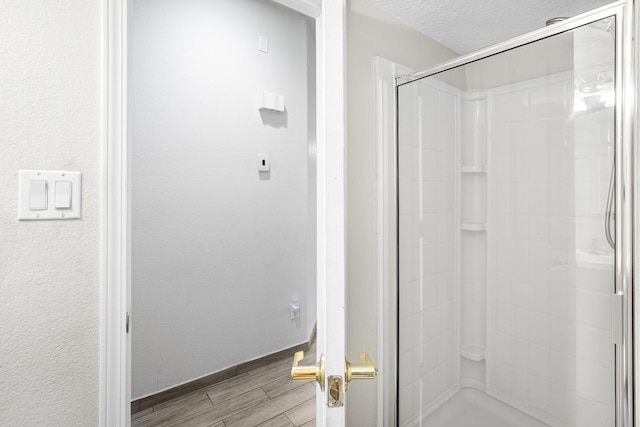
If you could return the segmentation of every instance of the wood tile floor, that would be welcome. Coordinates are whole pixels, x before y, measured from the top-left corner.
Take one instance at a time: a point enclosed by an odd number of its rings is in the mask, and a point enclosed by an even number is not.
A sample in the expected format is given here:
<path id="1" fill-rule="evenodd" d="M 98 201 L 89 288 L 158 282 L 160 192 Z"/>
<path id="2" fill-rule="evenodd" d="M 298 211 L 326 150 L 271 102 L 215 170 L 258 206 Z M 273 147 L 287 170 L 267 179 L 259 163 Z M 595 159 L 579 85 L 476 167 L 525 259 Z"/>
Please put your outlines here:
<path id="1" fill-rule="evenodd" d="M 301 426 L 308 427 L 315 426 L 315 383 L 291 380 L 290 373 L 293 354 L 291 356 L 247 372 L 214 385 L 157 405 L 132 415 L 132 427 L 170 426 L 175 427 L 285 427 Z M 315 345 L 313 345 L 300 364 L 315 364 Z"/>

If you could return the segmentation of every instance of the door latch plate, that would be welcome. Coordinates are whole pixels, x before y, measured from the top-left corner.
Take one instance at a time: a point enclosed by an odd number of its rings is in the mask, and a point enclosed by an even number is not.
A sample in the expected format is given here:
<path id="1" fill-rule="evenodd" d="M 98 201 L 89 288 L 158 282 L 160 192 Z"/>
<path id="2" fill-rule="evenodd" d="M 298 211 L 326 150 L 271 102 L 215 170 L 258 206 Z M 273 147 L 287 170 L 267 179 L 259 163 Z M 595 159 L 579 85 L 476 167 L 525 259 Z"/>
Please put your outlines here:
<path id="1" fill-rule="evenodd" d="M 328 379 L 328 407 L 340 407 L 344 406 L 344 382 L 342 376 L 329 376 Z"/>

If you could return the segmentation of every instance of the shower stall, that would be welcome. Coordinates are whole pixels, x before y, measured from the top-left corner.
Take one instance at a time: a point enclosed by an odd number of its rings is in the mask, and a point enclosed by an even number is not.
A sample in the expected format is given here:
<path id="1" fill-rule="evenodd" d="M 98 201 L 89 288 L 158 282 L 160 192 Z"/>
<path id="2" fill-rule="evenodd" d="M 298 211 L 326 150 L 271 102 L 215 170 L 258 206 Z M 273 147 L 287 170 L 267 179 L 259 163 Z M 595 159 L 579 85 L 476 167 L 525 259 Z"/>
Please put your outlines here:
<path id="1" fill-rule="evenodd" d="M 632 426 L 632 244 L 632 166 L 633 96 L 631 89 L 631 2 L 618 2 L 428 70 L 396 79 L 397 120 L 398 278 L 397 418 L 399 426 L 475 427 L 550 426 L 603 427 Z"/>

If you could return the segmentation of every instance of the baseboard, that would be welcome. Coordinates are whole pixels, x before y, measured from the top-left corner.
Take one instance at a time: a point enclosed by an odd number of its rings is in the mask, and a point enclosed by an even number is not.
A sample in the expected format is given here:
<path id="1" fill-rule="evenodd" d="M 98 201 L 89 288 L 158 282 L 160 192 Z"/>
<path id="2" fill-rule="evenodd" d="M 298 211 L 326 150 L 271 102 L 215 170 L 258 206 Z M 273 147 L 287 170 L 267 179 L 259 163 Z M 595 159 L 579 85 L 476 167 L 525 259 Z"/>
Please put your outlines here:
<path id="1" fill-rule="evenodd" d="M 139 399 L 135 400 L 131 402 L 131 415 L 159 404 L 210 386 L 238 375 L 266 365 L 289 356 L 298 351 L 308 351 L 315 340 L 316 336 L 316 328 L 317 324 L 315 324 L 308 341 L 264 356 L 229 367 L 222 370 L 196 379 Z"/>

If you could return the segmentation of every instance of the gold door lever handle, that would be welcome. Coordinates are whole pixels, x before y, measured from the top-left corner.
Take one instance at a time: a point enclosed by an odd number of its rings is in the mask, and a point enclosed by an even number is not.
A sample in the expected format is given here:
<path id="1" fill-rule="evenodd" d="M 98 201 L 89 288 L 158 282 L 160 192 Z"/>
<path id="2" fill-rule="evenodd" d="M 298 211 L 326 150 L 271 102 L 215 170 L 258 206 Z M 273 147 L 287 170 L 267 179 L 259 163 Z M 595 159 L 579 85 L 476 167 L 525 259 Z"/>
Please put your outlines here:
<path id="1" fill-rule="evenodd" d="M 372 379 L 376 377 L 378 370 L 374 365 L 371 359 L 367 353 L 360 353 L 360 359 L 366 364 L 362 365 L 353 365 L 347 360 L 345 369 L 346 375 L 346 383 L 348 384 L 351 380 L 356 379 Z"/>
<path id="2" fill-rule="evenodd" d="M 299 366 L 299 362 L 304 358 L 304 351 L 299 351 L 294 354 L 291 372 L 291 376 L 293 380 L 304 380 L 317 381 L 320 385 L 322 390 L 324 390 L 325 375 L 324 366 L 324 356 L 322 356 L 316 365 L 308 366 Z"/>

